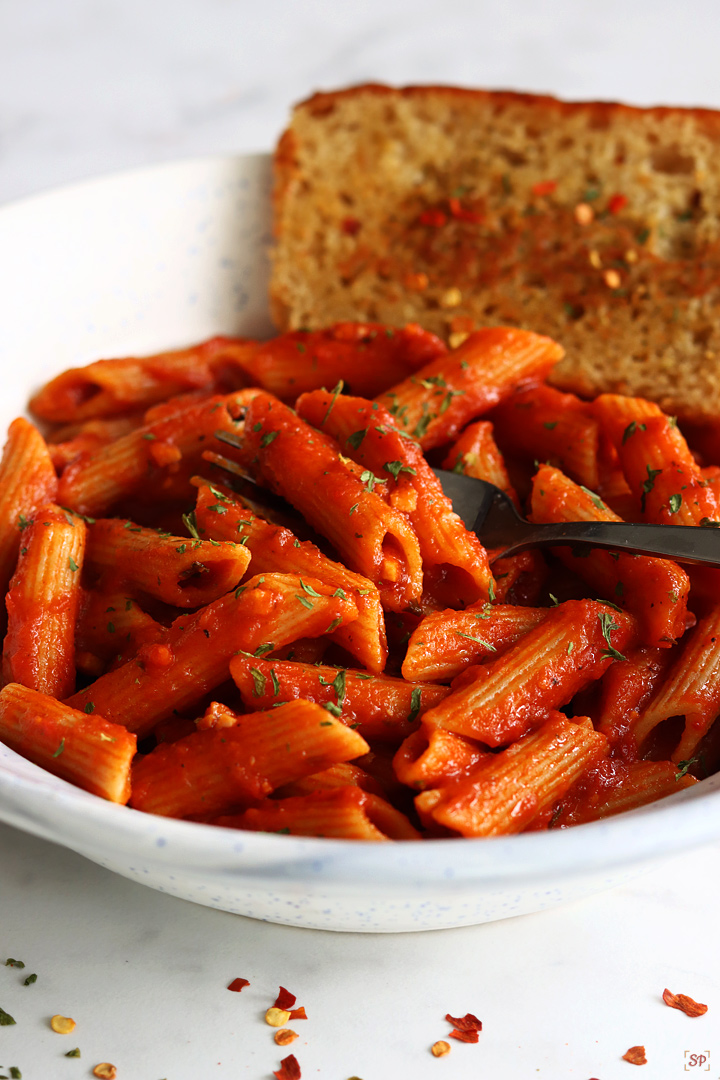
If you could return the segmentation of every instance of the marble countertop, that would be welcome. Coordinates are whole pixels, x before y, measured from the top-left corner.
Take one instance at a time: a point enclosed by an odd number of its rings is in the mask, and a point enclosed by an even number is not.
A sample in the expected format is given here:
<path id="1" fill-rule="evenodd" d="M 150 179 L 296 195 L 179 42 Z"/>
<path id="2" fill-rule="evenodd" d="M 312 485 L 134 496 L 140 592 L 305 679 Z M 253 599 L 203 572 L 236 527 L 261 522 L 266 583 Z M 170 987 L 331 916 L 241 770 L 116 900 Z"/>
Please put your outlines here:
<path id="1" fill-rule="evenodd" d="M 645 1080 L 671 1080 L 689 1072 L 720 1078 L 720 939 L 716 904 L 720 889 L 720 845 L 688 853 L 613 891 L 552 911 L 475 928 L 418 935 L 336 935 L 263 924 L 184 903 L 119 878 L 73 854 L 0 825 L 0 955 L 24 960 L 25 970 L 0 966 L 0 1004 L 18 1023 L 0 1027 L 0 1076 L 16 1065 L 25 1080 L 86 1077 L 100 1060 L 116 1064 L 119 1080 L 189 1080 L 196 1077 L 270 1079 L 282 1056 L 261 1016 L 282 983 L 306 1006 L 309 1018 L 292 1048 L 308 1078 L 386 1080 L 406 1077 L 505 1080 L 621 1080 L 633 1071 L 620 1057 L 632 1044 L 646 1045 Z M 0 202 L 89 176 L 164 160 L 271 148 L 294 102 L 314 91 L 361 81 L 452 82 L 553 92 L 562 96 L 720 106 L 717 72 L 720 14 L 716 0 L 570 2 L 566 0 L 422 0 L 344 4 L 321 0 L 65 0 L 0 0 Z M 449 1058 L 435 1060 L 428 1045 L 447 1034 L 447 1012 L 478 1014 L 485 1024 L 478 1046 L 455 1045 Z M 709 1004 L 708 1016 L 694 1021 L 660 1003 L 665 986 Z M 79 1026 L 69 1037 L 53 1034 L 47 1022 L 54 1012 L 72 1016 Z M 252 982 L 239 996 L 224 989 L 236 975 Z M 64 1056 L 78 1045 L 81 1061 Z M 37 973 L 37 982 L 25 987 L 26 974 Z"/>

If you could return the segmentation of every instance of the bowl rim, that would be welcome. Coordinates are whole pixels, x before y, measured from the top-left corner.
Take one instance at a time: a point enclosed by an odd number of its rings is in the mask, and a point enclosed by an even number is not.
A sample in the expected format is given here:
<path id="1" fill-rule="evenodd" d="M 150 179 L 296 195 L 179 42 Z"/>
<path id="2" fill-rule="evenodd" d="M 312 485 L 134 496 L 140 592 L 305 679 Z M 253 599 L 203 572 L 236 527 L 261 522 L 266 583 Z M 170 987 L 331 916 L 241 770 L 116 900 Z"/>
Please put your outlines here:
<path id="1" fill-rule="evenodd" d="M 182 850 L 183 871 L 199 873 L 220 865 L 230 874 L 282 877 L 294 880 L 313 878 L 341 879 L 355 888 L 397 887 L 411 878 L 414 885 L 463 885 L 519 883 L 560 873 L 575 876 L 642 863 L 720 839 L 720 772 L 693 787 L 639 809 L 570 829 L 487 838 L 460 838 L 384 843 L 290 836 L 237 830 L 150 815 L 108 802 L 60 779 L 0 744 L 0 820 L 95 858 L 122 852 L 160 867 L 177 865 L 177 851 Z M 189 168 L 211 171 L 270 162 L 269 152 L 197 156 L 125 169 L 63 184 L 0 204 L 0 228 L 14 213 L 31 211 L 35 206 L 144 179 L 152 182 Z M 20 770 L 11 768 L 15 757 Z"/>

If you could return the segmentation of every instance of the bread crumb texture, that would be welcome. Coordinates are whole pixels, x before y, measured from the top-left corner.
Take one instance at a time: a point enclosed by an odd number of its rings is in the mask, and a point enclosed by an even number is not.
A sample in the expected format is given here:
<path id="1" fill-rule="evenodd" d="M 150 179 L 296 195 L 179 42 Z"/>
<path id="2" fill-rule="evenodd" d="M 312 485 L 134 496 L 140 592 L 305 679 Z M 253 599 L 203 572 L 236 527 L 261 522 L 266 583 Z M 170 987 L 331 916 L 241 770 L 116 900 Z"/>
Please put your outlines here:
<path id="1" fill-rule="evenodd" d="M 316 95 L 297 106 L 275 153 L 275 243 L 271 289 L 272 313 L 280 329 L 318 328 L 339 320 L 364 320 L 401 325 L 413 320 L 448 340 L 482 326 L 507 325 L 527 328 L 557 339 L 567 352 L 551 377 L 556 386 L 587 396 L 609 391 L 651 397 L 665 410 L 701 423 L 720 419 L 720 113 L 711 110 L 668 108 L 641 109 L 610 103 L 567 103 L 543 96 L 434 87 L 393 88 L 371 85 Z"/>

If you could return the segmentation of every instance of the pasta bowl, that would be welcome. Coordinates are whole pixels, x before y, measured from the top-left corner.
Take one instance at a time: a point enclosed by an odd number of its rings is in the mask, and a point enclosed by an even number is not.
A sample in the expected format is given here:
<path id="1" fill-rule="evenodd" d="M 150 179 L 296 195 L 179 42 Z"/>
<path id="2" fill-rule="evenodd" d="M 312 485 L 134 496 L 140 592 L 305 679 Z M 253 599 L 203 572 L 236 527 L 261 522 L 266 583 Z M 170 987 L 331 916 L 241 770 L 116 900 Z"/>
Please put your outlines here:
<path id="1" fill-rule="evenodd" d="M 487 840 L 443 840 L 373 844 L 244 832 L 152 816 L 111 804 L 63 782 L 0 745 L 0 819 L 66 847 L 119 874 L 175 896 L 250 917 L 305 927 L 352 931 L 408 931 L 468 925 L 538 910 L 620 883 L 657 860 L 720 837 L 720 775 L 642 810 L 572 829 Z M 0 210 L 0 294 L 4 298 L 0 359 L 4 390 L 0 418 L 6 425 L 23 410 L 32 391 L 61 369 L 107 356 L 159 351 L 217 334 L 266 335 L 272 330 L 266 303 L 270 233 L 270 162 L 267 155 L 183 162 L 102 179 L 29 199 Z"/>

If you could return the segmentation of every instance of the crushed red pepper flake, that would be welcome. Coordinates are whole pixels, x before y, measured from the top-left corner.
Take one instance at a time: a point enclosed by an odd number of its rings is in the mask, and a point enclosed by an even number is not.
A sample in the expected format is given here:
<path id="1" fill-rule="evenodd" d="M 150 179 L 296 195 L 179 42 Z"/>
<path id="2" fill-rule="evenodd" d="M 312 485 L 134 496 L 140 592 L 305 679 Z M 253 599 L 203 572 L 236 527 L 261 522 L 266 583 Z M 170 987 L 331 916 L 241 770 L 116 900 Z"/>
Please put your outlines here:
<path id="1" fill-rule="evenodd" d="M 290 1011 L 289 1018 L 292 1020 L 306 1020 L 307 1018 L 305 1007 L 299 1007 Z"/>
<path id="2" fill-rule="evenodd" d="M 553 180 L 544 180 L 536 183 L 532 185 L 531 191 L 534 196 L 543 196 L 551 194 L 557 189 L 557 181 Z"/>
<path id="3" fill-rule="evenodd" d="M 461 1017 L 454 1017 L 447 1013 L 445 1019 L 453 1026 L 454 1030 L 449 1033 L 449 1037 L 455 1038 L 456 1040 L 468 1043 L 477 1043 L 479 1033 L 482 1029 L 482 1023 L 474 1014 L 468 1013 Z"/>
<path id="4" fill-rule="evenodd" d="M 647 1060 L 644 1045 L 630 1047 L 623 1056 L 623 1059 L 634 1065 L 643 1065 L 647 1063 Z"/>
<path id="5" fill-rule="evenodd" d="M 273 1073 L 277 1080 L 301 1080 L 301 1072 L 299 1064 L 294 1055 L 290 1055 L 281 1061 L 281 1068 Z"/>
<path id="6" fill-rule="evenodd" d="M 346 217 L 342 222 L 341 228 L 343 232 L 348 235 L 353 236 L 357 234 L 361 227 L 361 222 L 359 219 L 352 217 Z"/>
<path id="7" fill-rule="evenodd" d="M 422 212 L 419 217 L 419 224 L 439 228 L 445 225 L 447 221 L 447 216 L 443 211 L 436 208 L 429 208 Z"/>
<path id="8" fill-rule="evenodd" d="M 242 991 L 245 987 L 250 985 L 249 981 L 243 978 L 236 978 L 228 985 L 227 989 L 234 992 L 238 992 Z"/>
<path id="9" fill-rule="evenodd" d="M 627 196 L 620 193 L 616 193 L 611 196 L 608 203 L 608 211 L 612 214 L 616 214 L 623 210 L 627 205 L 629 200 Z"/>
<path id="10" fill-rule="evenodd" d="M 663 1001 L 669 1006 L 683 1012 L 690 1017 L 695 1017 L 703 1015 L 708 1011 L 708 1006 L 697 1002 L 689 996 L 682 994 L 673 994 L 666 988 L 663 992 Z"/>
<path id="11" fill-rule="evenodd" d="M 287 989 L 280 985 L 278 995 L 274 1003 L 274 1008 L 280 1009 L 286 1011 L 290 1011 L 295 1004 L 297 999 L 296 995 L 291 994 Z"/>

